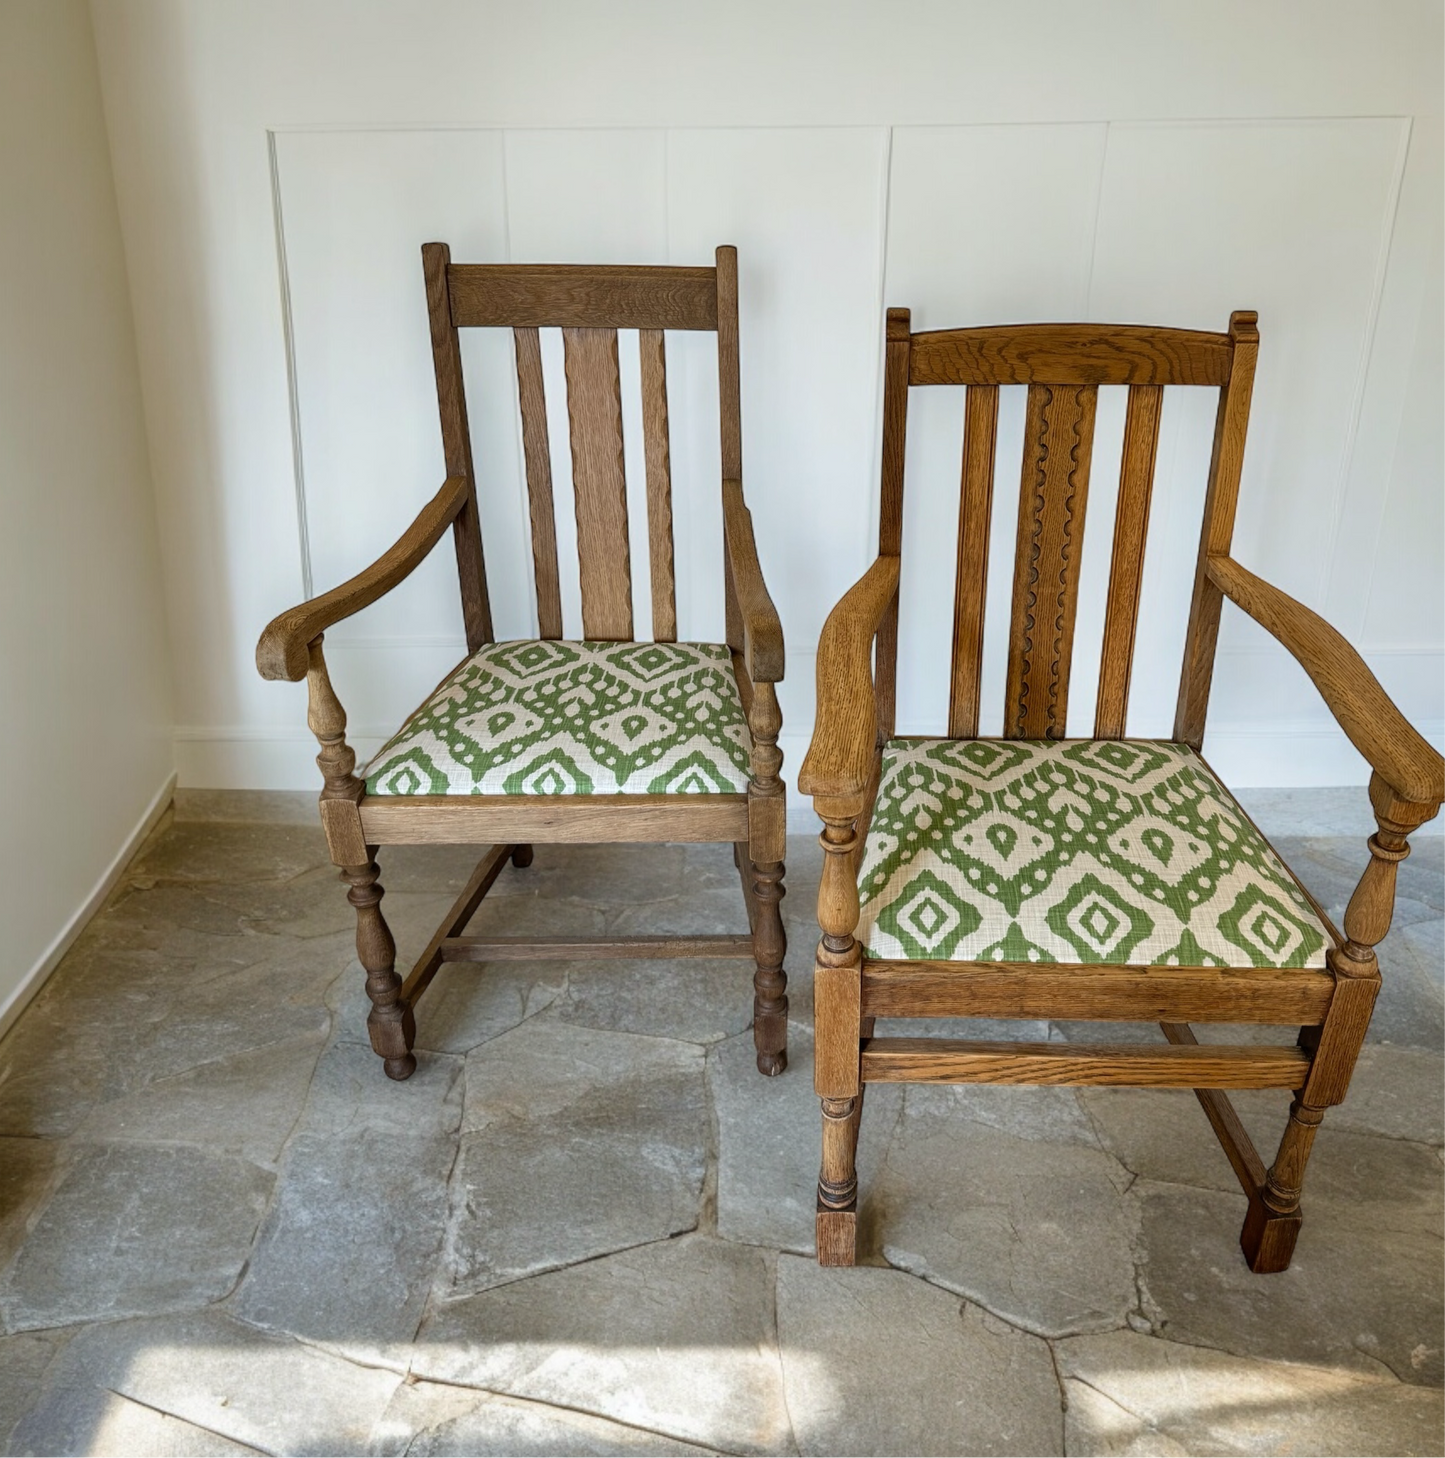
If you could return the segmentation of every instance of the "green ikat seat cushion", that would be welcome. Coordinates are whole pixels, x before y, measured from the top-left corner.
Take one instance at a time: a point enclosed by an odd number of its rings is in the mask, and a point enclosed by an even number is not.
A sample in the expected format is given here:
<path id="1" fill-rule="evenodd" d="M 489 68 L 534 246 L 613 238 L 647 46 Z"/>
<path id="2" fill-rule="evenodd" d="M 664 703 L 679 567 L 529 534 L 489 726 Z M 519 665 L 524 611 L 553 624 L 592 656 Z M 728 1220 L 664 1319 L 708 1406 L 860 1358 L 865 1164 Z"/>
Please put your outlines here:
<path id="1" fill-rule="evenodd" d="M 488 644 L 462 664 L 373 759 L 365 774 L 369 795 L 555 795 L 744 793 L 749 782 L 750 740 L 727 647 L 718 644 L 522 640 Z"/>
<path id="2" fill-rule="evenodd" d="M 874 959 L 1234 967 L 1323 967 L 1327 930 L 1290 874 L 1197 755 L 1179 744 L 1149 741 L 1018 741 L 980 740 L 891 741 L 884 749 L 879 791 L 858 875 L 862 914 L 857 938 Z"/>

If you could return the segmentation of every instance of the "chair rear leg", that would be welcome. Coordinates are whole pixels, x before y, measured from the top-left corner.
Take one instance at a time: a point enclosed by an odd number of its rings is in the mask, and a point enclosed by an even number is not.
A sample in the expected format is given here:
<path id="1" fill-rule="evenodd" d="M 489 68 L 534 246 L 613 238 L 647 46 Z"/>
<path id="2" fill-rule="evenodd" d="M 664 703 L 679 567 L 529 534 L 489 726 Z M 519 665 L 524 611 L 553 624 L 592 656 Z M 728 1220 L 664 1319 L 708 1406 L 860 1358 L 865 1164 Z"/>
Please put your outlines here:
<path id="1" fill-rule="evenodd" d="M 348 900 L 357 913 L 357 955 L 367 973 L 366 989 L 373 1006 L 367 1020 L 371 1044 L 377 1055 L 383 1058 L 386 1075 L 395 1080 L 406 1080 L 416 1069 L 416 1060 L 412 1052 L 415 1035 L 415 1019 L 410 1005 L 400 997 L 402 982 L 395 970 L 395 942 L 378 905 L 385 893 L 378 880 L 379 868 L 373 858 L 363 865 L 342 867 L 341 876 L 349 885 Z"/>
<path id="2" fill-rule="evenodd" d="M 771 1077 L 782 1073 L 787 1065 L 787 1029 L 788 1007 L 786 974 L 783 968 L 787 943 L 779 906 L 783 894 L 784 862 L 753 865 L 754 900 L 756 909 L 753 942 L 756 969 L 754 979 L 754 1038 L 758 1071 Z"/>
<path id="3" fill-rule="evenodd" d="M 530 844 L 519 844 L 513 847 L 511 858 L 511 863 L 515 868 L 524 869 L 532 864 L 534 856 L 534 847 Z"/>

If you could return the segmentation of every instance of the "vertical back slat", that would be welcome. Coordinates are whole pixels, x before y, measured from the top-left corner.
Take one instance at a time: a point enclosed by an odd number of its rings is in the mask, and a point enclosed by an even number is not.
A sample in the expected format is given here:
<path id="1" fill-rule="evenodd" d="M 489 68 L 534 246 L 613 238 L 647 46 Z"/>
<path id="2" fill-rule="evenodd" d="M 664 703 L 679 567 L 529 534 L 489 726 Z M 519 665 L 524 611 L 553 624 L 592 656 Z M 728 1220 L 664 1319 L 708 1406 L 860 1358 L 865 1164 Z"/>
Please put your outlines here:
<path id="1" fill-rule="evenodd" d="M 1256 313 L 1242 310 L 1231 315 L 1229 332 L 1234 347 L 1229 379 L 1221 389 L 1204 509 L 1194 591 L 1188 624 L 1174 730 L 1174 738 L 1200 750 L 1203 738 L 1223 596 L 1206 572 L 1206 558 L 1212 554 L 1228 554 L 1232 539 L 1259 339 Z"/>
<path id="2" fill-rule="evenodd" d="M 615 329 L 571 328 L 563 330 L 584 638 L 621 641 L 633 635 L 628 527 L 617 338 Z"/>
<path id="3" fill-rule="evenodd" d="M 1135 385 L 1129 390 L 1116 511 L 1094 733 L 1096 738 L 1115 739 L 1124 737 L 1158 439 L 1163 386 Z"/>
<path id="4" fill-rule="evenodd" d="M 984 619 L 999 399 L 997 386 L 972 386 L 967 389 L 963 448 L 948 732 L 951 738 L 976 738 L 978 731 Z"/>
<path id="5" fill-rule="evenodd" d="M 1097 386 L 1035 384 L 1028 389 L 1007 682 L 1004 737 L 1020 739 L 1062 738 L 1065 732 L 1069 678 L 1097 394 Z"/>
<path id="6" fill-rule="evenodd" d="M 525 464 L 529 499 L 539 633 L 542 639 L 560 639 L 563 632 L 550 454 L 539 331 L 535 328 L 516 328 L 514 332 Z"/>
<path id="7" fill-rule="evenodd" d="M 653 632 L 654 641 L 676 641 L 677 631 L 670 466 L 669 432 L 664 331 L 659 330 L 639 330 L 640 371 L 645 458 Z"/>
<path id="8" fill-rule="evenodd" d="M 879 555 L 901 555 L 908 390 L 911 351 L 910 310 L 888 309 L 886 327 L 880 499 Z M 898 636 L 898 600 L 897 595 L 881 619 L 876 637 L 875 660 L 875 688 L 880 739 L 892 738 L 896 725 L 896 683 Z"/>
<path id="9" fill-rule="evenodd" d="M 465 628 L 469 652 L 474 652 L 493 637 L 457 330 L 452 320 L 448 279 L 450 252 L 446 244 L 429 243 L 422 246 L 423 262 L 446 473 L 467 479 L 468 500 L 452 523 Z"/>

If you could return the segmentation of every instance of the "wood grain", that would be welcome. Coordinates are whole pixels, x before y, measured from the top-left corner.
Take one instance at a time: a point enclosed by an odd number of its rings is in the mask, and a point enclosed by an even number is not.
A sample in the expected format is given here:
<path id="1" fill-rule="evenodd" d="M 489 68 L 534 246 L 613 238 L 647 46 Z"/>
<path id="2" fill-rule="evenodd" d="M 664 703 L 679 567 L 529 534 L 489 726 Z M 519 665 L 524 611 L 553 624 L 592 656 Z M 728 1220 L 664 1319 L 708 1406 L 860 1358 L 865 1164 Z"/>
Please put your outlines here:
<path id="1" fill-rule="evenodd" d="M 1230 338 L 1224 334 L 1142 326 L 1084 324 L 1022 325 L 923 332 L 914 335 L 909 383 L 963 385 L 1221 385 L 1229 379 L 1231 367 Z"/>
<path id="2" fill-rule="evenodd" d="M 712 330 L 717 328 L 715 269 L 641 266 L 497 265 L 451 265 L 448 269 L 452 325 L 471 326 Z"/>
<path id="3" fill-rule="evenodd" d="M 448 278 L 450 252 L 444 243 L 427 243 L 421 249 L 442 437 L 447 476 L 466 480 L 468 495 L 452 523 L 468 651 L 475 652 L 493 637 L 464 384 L 457 332 L 451 317 Z"/>
<path id="4" fill-rule="evenodd" d="M 709 958 L 753 960 L 752 934 L 683 935 L 642 935 L 622 937 L 601 937 L 449 936 L 440 942 L 441 959 L 453 962 L 560 960 Z"/>
<path id="5" fill-rule="evenodd" d="M 901 556 L 908 391 L 911 352 L 910 313 L 907 309 L 888 309 L 886 328 L 880 495 L 879 556 L 897 558 Z M 896 597 L 886 604 L 877 625 L 874 682 L 878 741 L 889 740 L 895 729 L 898 632 L 898 603 Z"/>
<path id="6" fill-rule="evenodd" d="M 726 478 L 723 483 L 723 521 L 726 552 L 736 596 L 737 609 L 741 626 L 743 656 L 752 685 L 777 683 L 783 679 L 785 658 L 782 627 L 764 580 L 757 551 L 751 514 L 745 503 L 740 482 Z"/>
<path id="7" fill-rule="evenodd" d="M 1033 385 L 1028 390 L 1007 678 L 1004 738 L 1057 740 L 1065 735 L 1070 670 L 1097 395 L 1096 387 Z"/>
<path id="8" fill-rule="evenodd" d="M 1204 567 L 1208 580 L 1283 644 L 1311 679 L 1347 737 L 1381 777 L 1405 800 L 1436 807 L 1445 797 L 1445 759 L 1419 734 L 1392 702 L 1361 657 L 1336 630 L 1308 608 L 1224 555 L 1207 557 Z"/>
<path id="9" fill-rule="evenodd" d="M 963 1017 L 1183 1022 L 1187 1021 L 1298 1024 L 1322 1021 L 1334 993 L 1334 978 L 1323 969 L 1239 969 L 1006 963 L 870 961 L 863 963 L 863 1015 L 882 1017 Z"/>
<path id="10" fill-rule="evenodd" d="M 1173 737 L 1199 751 L 1202 747 L 1222 603 L 1221 591 L 1208 575 L 1208 557 L 1227 554 L 1231 546 L 1259 344 L 1257 317 L 1253 312 L 1238 311 L 1231 315 L 1229 335 L 1234 354 L 1228 381 L 1220 393 L 1204 505 L 1193 595 L 1187 629 Z"/>
<path id="11" fill-rule="evenodd" d="M 256 649 L 256 665 L 263 679 L 298 681 L 306 676 L 309 663 L 308 646 L 321 632 L 373 603 L 413 572 L 471 500 L 467 481 L 450 477 L 391 548 L 367 568 L 336 588 L 276 616 L 262 633 Z"/>
<path id="12" fill-rule="evenodd" d="M 1125 732 L 1163 394 L 1160 386 L 1133 386 L 1129 390 L 1116 510 L 1094 732 L 1098 739 L 1120 739 Z"/>
<path id="13" fill-rule="evenodd" d="M 677 637 L 673 528 L 665 342 L 662 330 L 644 330 L 639 333 L 639 346 L 645 462 L 653 636 L 655 641 L 674 642 Z"/>
<path id="14" fill-rule="evenodd" d="M 543 639 L 557 640 L 563 636 L 554 500 L 544 382 L 539 333 L 536 328 L 517 328 L 514 335 L 525 464 L 529 501 L 539 635 Z"/>
<path id="15" fill-rule="evenodd" d="M 874 696 L 871 648 L 880 621 L 897 598 L 900 563 L 896 556 L 880 556 L 834 608 L 824 625 L 816 657 L 817 712 L 814 735 L 798 776 L 798 785 L 804 794 L 827 798 L 860 797 L 854 815 L 861 811 L 861 795 L 871 779 L 878 741 L 878 722 Z"/>
<path id="16" fill-rule="evenodd" d="M 1298 1088 L 1308 1075 L 1310 1057 L 1299 1047 L 1243 1046 L 1159 1046 L 1132 1044 L 1108 1045 L 954 1041 L 941 1039 L 873 1038 L 864 1043 L 860 1060 L 865 1082 L 885 1081 L 1151 1087 Z"/>
<path id="17" fill-rule="evenodd" d="M 371 844 L 449 844 L 505 842 L 607 843 L 668 841 L 735 842 L 748 836 L 748 803 L 746 794 L 710 795 L 484 796 L 368 796 L 360 805 L 362 824 Z"/>
<path id="18" fill-rule="evenodd" d="M 949 737 L 970 738 L 978 735 L 985 603 L 997 435 L 998 395 L 997 386 L 976 386 L 968 388 L 965 409 L 949 707 Z"/>
<path id="19" fill-rule="evenodd" d="M 629 538 L 616 329 L 570 328 L 563 330 L 584 639 L 626 641 L 633 635 Z"/>

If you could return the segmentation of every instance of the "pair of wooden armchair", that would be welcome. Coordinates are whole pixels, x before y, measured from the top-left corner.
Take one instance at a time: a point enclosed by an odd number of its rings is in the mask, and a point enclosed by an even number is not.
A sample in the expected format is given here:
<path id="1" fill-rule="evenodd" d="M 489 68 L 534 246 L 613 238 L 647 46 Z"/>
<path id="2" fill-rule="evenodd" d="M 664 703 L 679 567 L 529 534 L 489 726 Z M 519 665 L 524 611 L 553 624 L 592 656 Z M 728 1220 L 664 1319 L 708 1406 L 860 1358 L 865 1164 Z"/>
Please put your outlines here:
<path id="1" fill-rule="evenodd" d="M 1136 1085 L 1194 1088 L 1249 1198 L 1242 1243 L 1253 1270 L 1284 1270 L 1294 1249 L 1305 1160 L 1325 1109 L 1343 1099 L 1380 982 L 1373 949 L 1387 929 L 1405 839 L 1445 798 L 1443 761 L 1401 717 L 1357 655 L 1315 615 L 1229 558 L 1258 338 L 1253 314 L 1235 314 L 1227 334 L 1082 324 L 911 333 L 906 310 L 888 313 L 879 558 L 830 615 L 818 651 L 818 727 L 799 779 L 825 824 L 815 989 L 817 1088 L 824 1111 L 816 1238 L 822 1263 L 852 1264 L 856 1237 L 856 1143 L 867 1081 Z M 393 1079 L 413 1072 L 413 1008 L 442 962 L 545 957 L 738 956 L 755 962 L 754 1038 L 761 1073 L 786 1067 L 785 939 L 780 915 L 786 826 L 777 736 L 784 647 L 742 495 L 736 252 L 720 247 L 714 268 L 453 266 L 443 244 L 423 250 L 448 481 L 389 553 L 347 584 L 275 618 L 257 648 L 263 676 L 307 681 L 322 774 L 321 821 L 357 913 L 372 1044 Z M 1370 794 L 1380 827 L 1340 935 L 1199 757 L 1223 597 L 1253 615 L 1299 659 L 1374 772 Z M 750 932 L 703 937 L 467 937 L 465 927 L 508 861 L 525 868 L 535 842 L 733 841 Z M 905 439 L 911 386 L 967 386 L 948 736 L 936 740 L 893 737 Z M 1156 743 L 1123 738 L 1162 393 L 1166 385 L 1215 386 L 1221 395 L 1174 738 Z M 450 526 L 455 541 L 469 654 L 359 775 L 321 652 L 323 631 L 380 597 L 415 568 Z M 493 642 L 457 334 L 472 325 L 513 328 L 532 532 L 539 637 Z M 727 643 L 677 643 L 664 331 L 717 332 Z M 1094 739 L 1063 738 L 1098 385 L 1130 387 Z M 1004 737 L 978 735 L 984 599 L 1000 385 L 1028 386 Z M 477 870 L 404 982 L 381 908 L 377 846 L 423 842 L 484 844 Z M 563 330 L 584 639 L 564 641 L 539 333 Z M 1005 1043 L 874 1037 L 878 1016 L 1149 1021 L 1162 1025 L 1162 1044 Z M 616 330 L 638 330 L 653 626 L 651 642 L 635 639 Z M 1267 1172 L 1223 1092 L 1238 1087 L 1296 1091 L 1280 1151 Z M 1199 1044 L 1189 1022 L 1290 1024 L 1299 1034 L 1288 1046 Z"/>

